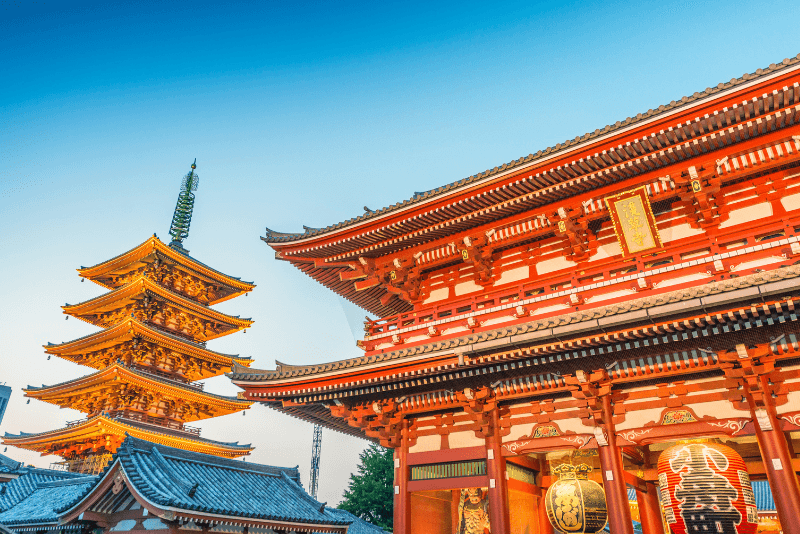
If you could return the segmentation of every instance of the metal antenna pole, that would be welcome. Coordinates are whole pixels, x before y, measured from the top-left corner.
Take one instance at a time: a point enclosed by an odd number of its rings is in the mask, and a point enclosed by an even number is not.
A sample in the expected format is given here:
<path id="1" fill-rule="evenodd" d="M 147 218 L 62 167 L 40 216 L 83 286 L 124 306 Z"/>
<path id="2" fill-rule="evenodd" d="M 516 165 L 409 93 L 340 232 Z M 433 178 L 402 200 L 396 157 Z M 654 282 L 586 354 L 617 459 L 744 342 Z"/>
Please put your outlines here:
<path id="1" fill-rule="evenodd" d="M 319 471 L 321 448 L 322 426 L 318 425 L 314 425 L 313 441 L 311 466 L 309 490 L 311 495 L 314 499 L 317 499 L 319 476 Z"/>

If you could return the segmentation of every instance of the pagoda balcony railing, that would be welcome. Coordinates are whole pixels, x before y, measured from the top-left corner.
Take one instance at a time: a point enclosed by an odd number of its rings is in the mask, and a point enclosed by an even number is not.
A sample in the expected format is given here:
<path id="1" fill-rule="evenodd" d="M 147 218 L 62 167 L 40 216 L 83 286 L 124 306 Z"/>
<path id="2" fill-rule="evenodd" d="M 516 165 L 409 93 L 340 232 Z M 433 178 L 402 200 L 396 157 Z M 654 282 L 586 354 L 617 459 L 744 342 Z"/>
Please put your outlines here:
<path id="1" fill-rule="evenodd" d="M 800 238 L 787 231 L 784 222 L 769 221 L 720 236 L 711 243 L 705 235 L 684 239 L 679 245 L 658 253 L 626 259 L 624 263 L 618 257 L 594 262 L 535 277 L 518 284 L 459 297 L 428 306 L 422 305 L 414 310 L 364 323 L 365 337 L 359 344 L 367 352 L 407 343 L 411 345 L 426 342 L 431 338 L 444 334 L 448 328 L 465 327 L 475 330 L 499 326 L 524 317 L 545 317 L 598 306 L 592 302 L 610 303 L 717 280 L 723 275 L 741 276 L 765 270 L 759 260 L 776 260 L 765 269 L 795 263 L 789 248 L 800 248 Z M 671 280 L 701 274 L 711 274 L 707 278 L 674 285 Z M 628 295 L 602 299 L 603 295 L 629 289 Z M 539 310 L 561 304 L 556 311 Z M 753 268 L 745 268 L 748 263 L 754 263 Z"/>
<path id="2" fill-rule="evenodd" d="M 127 410 L 107 411 L 108 416 L 117 419 L 121 419 L 160 427 L 181 432 L 184 432 L 200 436 L 200 428 L 189 426 L 177 421 L 163 417 L 152 416 L 138 412 Z"/>
<path id="3" fill-rule="evenodd" d="M 134 422 L 138 424 L 145 424 L 170 430 L 199 436 L 201 432 L 201 428 L 186 425 L 178 421 L 162 417 L 153 416 L 129 410 L 113 410 L 104 412 L 103 415 L 113 419 Z M 66 428 L 77 426 L 87 421 L 86 419 L 71 421 L 66 423 Z"/>
<path id="4" fill-rule="evenodd" d="M 206 342 L 197 340 L 191 336 L 162 326 L 152 322 L 148 321 L 147 323 L 149 327 L 153 328 L 174 337 L 185 340 L 194 344 L 204 347 L 206 347 Z"/>
<path id="5" fill-rule="evenodd" d="M 133 365 L 132 368 L 139 372 L 162 378 L 178 383 L 183 386 L 186 386 L 203 391 L 205 383 L 196 382 L 194 383 L 190 382 L 184 378 L 177 378 L 175 374 L 162 371 L 156 368 L 137 365 Z"/>

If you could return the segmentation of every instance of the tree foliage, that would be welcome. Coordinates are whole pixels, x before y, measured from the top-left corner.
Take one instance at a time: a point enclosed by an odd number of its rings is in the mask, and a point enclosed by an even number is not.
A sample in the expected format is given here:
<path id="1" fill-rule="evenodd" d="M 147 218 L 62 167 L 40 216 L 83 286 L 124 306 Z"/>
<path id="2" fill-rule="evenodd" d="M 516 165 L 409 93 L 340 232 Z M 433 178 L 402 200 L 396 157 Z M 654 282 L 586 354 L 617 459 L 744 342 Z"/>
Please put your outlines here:
<path id="1" fill-rule="evenodd" d="M 393 451 L 374 444 L 361 452 L 358 473 L 351 474 L 349 485 L 345 491 L 343 500 L 338 507 L 391 532 L 393 523 Z"/>

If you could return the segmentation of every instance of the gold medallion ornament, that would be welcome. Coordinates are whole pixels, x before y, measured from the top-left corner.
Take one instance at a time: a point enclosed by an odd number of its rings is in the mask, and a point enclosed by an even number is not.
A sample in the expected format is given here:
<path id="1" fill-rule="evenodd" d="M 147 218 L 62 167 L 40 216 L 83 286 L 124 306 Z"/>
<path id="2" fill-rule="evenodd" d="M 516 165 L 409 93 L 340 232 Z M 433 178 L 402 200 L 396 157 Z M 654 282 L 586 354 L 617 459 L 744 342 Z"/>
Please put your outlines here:
<path id="1" fill-rule="evenodd" d="M 591 467 L 585 464 L 576 465 L 562 464 L 551 470 L 560 477 L 548 490 L 545 497 L 545 506 L 549 521 L 555 529 L 564 533 L 593 534 L 601 531 L 607 523 L 607 506 L 603 488 L 597 483 L 588 479 L 588 473 L 592 471 Z"/>
<path id="2" fill-rule="evenodd" d="M 640 187 L 605 199 L 617 237 L 623 252 L 623 256 L 627 256 L 655 248 L 660 248 L 662 244 L 657 229 L 655 220 L 645 187 Z"/>

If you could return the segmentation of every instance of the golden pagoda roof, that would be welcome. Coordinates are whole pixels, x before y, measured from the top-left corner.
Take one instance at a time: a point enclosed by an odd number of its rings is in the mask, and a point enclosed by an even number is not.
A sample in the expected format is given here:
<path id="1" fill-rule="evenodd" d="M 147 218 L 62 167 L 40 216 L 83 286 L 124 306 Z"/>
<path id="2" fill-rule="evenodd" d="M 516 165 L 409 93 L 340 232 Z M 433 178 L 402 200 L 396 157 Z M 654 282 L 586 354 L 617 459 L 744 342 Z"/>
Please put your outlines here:
<path id="1" fill-rule="evenodd" d="M 191 257 L 176 250 L 160 241 L 155 234 L 144 242 L 130 250 L 106 261 L 90 267 L 82 267 L 77 271 L 81 277 L 89 279 L 109 289 L 114 289 L 120 285 L 115 285 L 111 280 L 112 275 L 129 272 L 148 262 L 148 258 L 159 255 L 183 267 L 194 274 L 225 286 L 231 291 L 227 294 L 211 301 L 210 304 L 215 304 L 251 291 L 256 286 L 251 282 L 246 282 L 218 271 Z"/>
<path id="2" fill-rule="evenodd" d="M 98 448 L 104 445 L 106 441 L 114 442 L 114 451 L 127 435 L 154 443 L 191 451 L 225 457 L 237 457 L 248 454 L 254 448 L 249 444 L 241 445 L 237 442 L 221 442 L 202 438 L 187 432 L 173 431 L 152 425 L 140 424 L 131 421 L 111 418 L 105 415 L 99 415 L 59 429 L 38 433 L 4 434 L 3 445 L 10 445 L 42 453 L 42 455 L 53 454 L 61 454 L 75 444 L 94 445 L 88 448 Z"/>
<path id="3" fill-rule="evenodd" d="M 97 326 L 106 328 L 112 325 L 92 318 L 91 315 L 114 311 L 130 303 L 145 293 L 166 301 L 187 313 L 215 323 L 227 325 L 229 329 L 206 336 L 208 340 L 225 335 L 233 331 L 249 327 L 253 323 L 252 319 L 228 315 L 193 301 L 183 296 L 168 290 L 145 276 L 139 276 L 130 283 L 115 290 L 78 304 L 61 306 L 65 314 L 71 315 Z"/>
<path id="4" fill-rule="evenodd" d="M 129 318 L 115 326 L 65 343 L 44 345 L 45 352 L 96 369 L 103 369 L 107 364 L 96 359 L 81 358 L 80 356 L 87 353 L 101 350 L 119 345 L 137 337 L 143 340 L 148 341 L 170 350 L 207 362 L 221 365 L 219 372 L 212 374 L 208 372 L 188 372 L 183 375 L 190 381 L 203 379 L 230 371 L 235 363 L 241 366 L 249 367 L 253 361 L 248 357 L 225 354 L 209 350 L 201 345 L 140 322 L 133 318 Z"/>
<path id="5" fill-rule="evenodd" d="M 166 397 L 187 402 L 200 402 L 214 410 L 213 416 L 225 415 L 249 408 L 252 402 L 233 397 L 222 396 L 206 392 L 197 387 L 162 378 L 146 372 L 129 368 L 120 363 L 114 364 L 98 372 L 54 385 L 23 388 L 27 396 L 64 407 L 74 407 L 82 411 L 81 407 L 64 400 L 65 396 L 78 395 L 86 399 L 92 391 L 106 388 L 112 383 L 130 386 L 138 386 L 150 392 L 158 393 Z M 207 418 L 198 413 L 182 416 L 182 421 L 193 421 Z"/>

